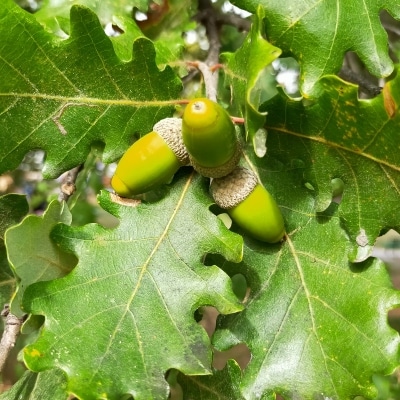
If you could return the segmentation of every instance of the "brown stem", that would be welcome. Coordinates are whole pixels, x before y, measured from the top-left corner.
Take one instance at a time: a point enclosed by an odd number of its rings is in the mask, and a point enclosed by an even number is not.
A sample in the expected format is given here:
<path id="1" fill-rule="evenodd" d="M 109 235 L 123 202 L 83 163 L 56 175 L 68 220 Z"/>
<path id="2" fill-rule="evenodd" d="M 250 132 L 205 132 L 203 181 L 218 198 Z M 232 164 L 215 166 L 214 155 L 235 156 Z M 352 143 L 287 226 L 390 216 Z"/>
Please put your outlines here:
<path id="1" fill-rule="evenodd" d="M 231 120 L 236 124 L 243 124 L 245 123 L 245 119 L 241 117 L 237 117 L 231 116 Z"/>
<path id="2" fill-rule="evenodd" d="M 23 318 L 19 318 L 11 313 L 10 312 L 8 303 L 6 304 L 1 314 L 4 321 L 4 329 L 0 343 L 0 372 L 2 372 L 7 359 L 10 352 L 14 346 L 16 342 L 17 338 L 20 333 L 20 329 L 23 322 Z"/>
<path id="3" fill-rule="evenodd" d="M 209 48 L 207 57 L 205 61 L 205 67 L 200 62 L 198 67 L 204 78 L 206 87 L 206 96 L 215 102 L 217 98 L 218 76 L 218 72 L 214 73 L 209 69 L 219 63 L 219 57 L 221 45 L 219 35 L 219 25 L 216 16 L 216 11 L 213 6 L 211 0 L 198 0 L 198 14 L 197 18 L 201 24 L 202 23 L 206 30 L 206 34 L 209 42 Z M 208 68 L 205 68 L 206 65 Z"/>
<path id="4" fill-rule="evenodd" d="M 381 93 L 382 88 L 376 84 L 372 80 L 365 76 L 360 73 L 356 72 L 345 66 L 344 65 L 338 75 L 343 79 L 356 84 L 368 95 L 372 97 L 376 96 Z"/>
<path id="5" fill-rule="evenodd" d="M 72 169 L 66 173 L 64 175 L 62 179 L 61 185 L 60 192 L 58 199 L 61 203 L 63 201 L 67 201 L 70 197 L 75 192 L 76 188 L 75 184 L 78 174 L 82 168 L 82 164 Z"/>

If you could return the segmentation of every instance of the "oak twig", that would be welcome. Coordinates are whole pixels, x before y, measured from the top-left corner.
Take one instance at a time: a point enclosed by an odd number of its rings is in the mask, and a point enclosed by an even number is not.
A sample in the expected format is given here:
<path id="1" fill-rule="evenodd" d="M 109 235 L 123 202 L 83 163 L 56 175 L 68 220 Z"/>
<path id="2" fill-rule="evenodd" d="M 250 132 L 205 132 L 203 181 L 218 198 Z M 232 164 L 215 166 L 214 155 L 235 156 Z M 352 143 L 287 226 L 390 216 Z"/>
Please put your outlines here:
<path id="1" fill-rule="evenodd" d="M 358 85 L 362 91 L 363 91 L 368 95 L 374 97 L 381 93 L 382 88 L 376 84 L 366 77 L 361 74 L 356 72 L 349 68 L 344 66 L 341 70 L 338 75 L 343 79 L 350 82 Z"/>
<path id="2" fill-rule="evenodd" d="M 4 366 L 10 352 L 14 346 L 17 338 L 20 333 L 20 329 L 22 324 L 24 320 L 23 318 L 19 318 L 11 313 L 7 303 L 2 311 L 1 315 L 4 321 L 4 330 L 1 338 L 0 345 L 0 372 L 3 371 Z"/>
<path id="3" fill-rule="evenodd" d="M 209 68 L 219 63 L 219 57 L 221 45 L 219 34 L 220 28 L 216 16 L 216 12 L 210 0 L 199 0 L 198 7 L 199 12 L 196 18 L 200 23 L 202 23 L 206 30 L 206 34 L 209 42 L 209 48 L 207 57 L 204 63 L 198 62 L 198 69 L 203 75 L 206 87 L 206 94 L 209 99 L 216 101 L 217 97 L 218 77 L 218 72 L 212 72 Z"/>
<path id="4" fill-rule="evenodd" d="M 58 199 L 60 202 L 68 200 L 76 190 L 76 186 L 75 184 L 78 174 L 82 168 L 82 166 L 81 165 L 76 167 L 65 173 L 62 179 L 61 185 L 60 192 Z"/>

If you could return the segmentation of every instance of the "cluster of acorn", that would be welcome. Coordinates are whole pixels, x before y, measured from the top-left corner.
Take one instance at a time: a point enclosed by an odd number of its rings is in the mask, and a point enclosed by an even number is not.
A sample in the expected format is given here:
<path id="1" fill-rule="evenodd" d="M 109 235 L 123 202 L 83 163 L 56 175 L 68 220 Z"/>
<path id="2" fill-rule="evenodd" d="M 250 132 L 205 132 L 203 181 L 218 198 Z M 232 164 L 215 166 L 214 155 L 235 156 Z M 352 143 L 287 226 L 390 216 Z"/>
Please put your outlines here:
<path id="1" fill-rule="evenodd" d="M 128 149 L 119 162 L 111 182 L 112 187 L 119 196 L 128 197 L 146 192 L 163 183 L 168 183 L 181 166 L 190 165 L 202 175 L 211 179 L 210 190 L 216 204 L 227 212 L 235 223 L 256 239 L 274 244 L 281 240 L 285 233 L 283 218 L 275 201 L 266 189 L 261 185 L 253 172 L 237 165 L 242 154 L 233 122 L 229 115 L 220 105 L 206 98 L 192 100 L 186 107 L 182 118 L 167 118 L 160 121 L 153 127 L 153 131 L 137 141 Z"/>

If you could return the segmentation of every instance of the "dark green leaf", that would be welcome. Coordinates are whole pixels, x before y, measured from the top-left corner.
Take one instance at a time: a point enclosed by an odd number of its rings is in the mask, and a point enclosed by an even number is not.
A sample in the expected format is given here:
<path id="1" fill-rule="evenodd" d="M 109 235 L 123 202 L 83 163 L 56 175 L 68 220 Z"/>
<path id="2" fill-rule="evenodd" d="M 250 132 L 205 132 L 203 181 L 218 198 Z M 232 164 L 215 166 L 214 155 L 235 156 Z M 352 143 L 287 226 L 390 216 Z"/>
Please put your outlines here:
<path id="1" fill-rule="evenodd" d="M 181 91 L 181 84 L 168 66 L 160 73 L 155 63 L 155 52 L 152 43 L 147 38 L 139 37 L 132 44 L 132 60 L 124 63 L 116 55 L 111 41 L 105 34 L 95 14 L 81 6 L 74 6 L 71 10 L 71 36 L 66 40 L 61 40 L 43 30 L 33 16 L 22 10 L 10 0 L 6 0 L 0 11 L 0 33 L 2 40 L 0 47 L 0 70 L 2 74 L 0 85 L 0 123 L 2 127 L 0 134 L 0 142 L 4 144 L 0 149 L 0 172 L 15 168 L 21 161 L 26 152 L 35 148 L 42 148 L 47 154 L 44 171 L 45 177 L 55 177 L 64 171 L 83 163 L 93 143 L 105 143 L 103 159 L 108 163 L 121 155 L 132 142 L 134 133 L 143 134 L 150 132 L 155 122 L 172 114 L 174 109 L 173 103 Z"/>
<path id="2" fill-rule="evenodd" d="M 259 7 L 250 31 L 244 41 L 243 45 L 234 53 L 226 53 L 222 55 L 222 60 L 227 64 L 225 70 L 226 82 L 231 88 L 233 100 L 237 109 L 234 111 L 245 119 L 246 135 L 253 139 L 256 133 L 265 124 L 265 113 L 259 113 L 260 100 L 262 100 L 261 89 L 259 80 L 260 76 L 267 66 L 271 64 L 281 53 L 279 49 L 269 44 L 263 37 L 263 27 L 262 23 L 264 16 L 264 12 L 263 8 Z"/>
<path id="3" fill-rule="evenodd" d="M 16 285 L 15 279 L 9 265 L 7 258 L 7 254 L 4 242 L 4 236 L 7 229 L 8 228 L 16 224 L 27 214 L 29 207 L 25 196 L 16 194 L 7 194 L 9 195 L 0 196 L 0 301 L 1 307 L 10 301 Z"/>
<path id="4" fill-rule="evenodd" d="M 68 395 L 66 391 L 66 383 L 65 376 L 60 370 L 52 370 L 40 373 L 34 373 L 27 370 L 17 383 L 10 389 L 1 395 L 0 396 L 0 400 L 48 400 L 68 400 Z"/>
<path id="5" fill-rule="evenodd" d="M 240 393 L 240 389 L 239 387 L 242 375 L 239 365 L 233 360 L 228 360 L 227 366 L 221 371 L 214 370 L 213 376 L 196 376 L 192 377 L 181 374 L 178 375 L 178 382 L 182 389 L 183 395 L 183 400 L 197 400 L 201 399 L 214 400 L 244 400 L 244 397 Z"/>
<path id="6" fill-rule="evenodd" d="M 255 13 L 259 5 L 264 6 L 266 18 L 266 34 L 272 44 L 282 49 L 284 53 L 293 54 L 301 65 L 302 75 L 302 88 L 304 93 L 311 94 L 315 83 L 323 76 L 338 72 L 342 65 L 344 53 L 350 50 L 356 52 L 372 74 L 378 77 L 388 76 L 393 70 L 393 64 L 388 53 L 388 42 L 387 35 L 379 19 L 381 10 L 385 9 L 396 18 L 400 19 L 400 8 L 397 0 L 365 0 L 328 2 L 316 0 L 301 2 L 294 0 L 285 1 L 277 0 L 232 0 L 232 3 L 242 8 Z"/>
<path id="7" fill-rule="evenodd" d="M 329 205 L 332 198 L 332 179 L 339 178 L 344 182 L 343 195 L 339 210 L 339 215 L 355 246 L 350 257 L 355 260 L 362 260 L 369 256 L 377 236 L 384 230 L 391 228 L 400 229 L 400 167 L 398 131 L 400 116 L 397 110 L 400 103 L 400 79 L 398 78 L 388 83 L 382 94 L 371 100 L 357 100 L 357 87 L 345 83 L 334 77 L 326 77 L 317 84 L 314 92 L 316 96 L 302 101 L 297 101 L 282 94 L 264 105 L 269 114 L 267 120 L 269 156 L 276 160 L 277 166 L 282 170 L 296 169 L 302 174 L 294 184 L 299 185 L 311 184 L 310 192 L 315 198 L 315 211 L 324 211 Z"/>
<path id="8" fill-rule="evenodd" d="M 135 7 L 144 12 L 147 10 L 149 0 L 70 0 L 66 1 L 54 0 L 44 0 L 41 5 L 40 10 L 35 13 L 37 20 L 51 30 L 57 33 L 58 23 L 60 18 L 65 19 L 69 19 L 70 10 L 73 5 L 79 5 L 87 7 L 97 14 L 102 24 L 105 25 L 108 23 L 115 23 L 114 16 L 131 16 L 134 8 Z"/>
<path id="9" fill-rule="evenodd" d="M 12 299 L 11 308 L 12 313 L 19 316 L 24 312 L 20 310 L 22 296 L 26 287 L 35 282 L 55 279 L 68 273 L 76 264 L 76 258 L 71 254 L 67 254 L 58 248 L 51 240 L 49 236 L 50 232 L 57 223 L 62 222 L 66 224 L 71 224 L 71 215 L 65 203 L 61 204 L 55 199 L 50 205 L 42 217 L 32 215 L 28 216 L 18 225 L 12 227 L 7 231 L 5 241 L 9 260 L 15 274 L 21 280 L 18 284 L 17 295 Z"/>
<path id="10" fill-rule="evenodd" d="M 242 256 L 242 238 L 226 230 L 220 220 L 204 206 L 211 203 L 204 179 L 183 172 L 163 200 L 153 204 L 141 204 L 135 208 L 111 202 L 118 199 L 106 192 L 101 193 L 99 200 L 102 207 L 120 219 L 120 225 L 115 229 L 106 229 L 98 225 L 74 228 L 59 224 L 52 233 L 62 247 L 73 251 L 80 258 L 77 267 L 64 278 L 49 282 L 40 282 L 27 288 L 24 299 L 26 310 L 46 317 L 44 328 L 38 341 L 25 349 L 25 360 L 30 369 L 39 371 L 56 366 L 67 372 L 70 390 L 88 400 L 103 397 L 116 398 L 128 393 L 138 398 L 166 399 L 167 391 L 164 375 L 168 369 L 174 368 L 189 374 L 209 374 L 211 362 L 210 344 L 206 333 L 194 320 L 194 311 L 202 305 L 213 305 L 223 314 L 237 312 L 242 308 L 232 291 L 230 278 L 215 266 L 206 267 L 200 260 L 208 253 L 217 253 L 234 262 L 240 261 Z"/>
<path id="11" fill-rule="evenodd" d="M 251 360 L 244 370 L 241 385 L 243 396 L 247 399 L 260 399 L 274 392 L 289 398 L 311 399 L 318 395 L 324 398 L 351 399 L 358 395 L 372 400 L 376 393 L 370 377 L 375 373 L 387 374 L 392 372 L 398 363 L 399 336 L 387 323 L 387 311 L 399 304 L 400 294 L 393 289 L 385 267 L 381 262 L 370 260 L 361 264 L 349 264 L 348 259 L 349 243 L 337 217 L 337 206 L 332 206 L 329 213 L 317 215 L 312 210 L 312 200 L 307 205 L 304 196 L 301 206 L 297 207 L 287 201 L 280 202 L 288 222 L 288 235 L 283 245 L 268 246 L 247 240 L 242 264 L 225 263 L 223 267 L 230 275 L 241 273 L 246 277 L 250 290 L 245 310 L 237 315 L 221 317 L 213 342 L 220 351 L 240 343 L 246 343 L 252 354 Z M 307 189 L 298 187 L 293 190 L 298 194 Z"/>

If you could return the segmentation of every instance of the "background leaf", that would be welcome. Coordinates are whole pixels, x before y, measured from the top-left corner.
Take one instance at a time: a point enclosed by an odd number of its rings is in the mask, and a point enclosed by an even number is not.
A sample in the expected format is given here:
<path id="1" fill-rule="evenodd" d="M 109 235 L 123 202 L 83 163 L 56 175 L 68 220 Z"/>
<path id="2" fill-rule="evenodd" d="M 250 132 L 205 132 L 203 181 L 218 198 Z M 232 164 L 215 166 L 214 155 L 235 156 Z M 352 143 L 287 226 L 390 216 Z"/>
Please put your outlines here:
<path id="1" fill-rule="evenodd" d="M 7 255 L 4 240 L 4 236 L 7 229 L 8 228 L 16 224 L 27 214 L 29 207 L 25 196 L 16 194 L 8 194 L 0 197 L 0 301 L 2 306 L 10 301 L 16 285 L 15 278 L 7 260 Z"/>
<path id="2" fill-rule="evenodd" d="M 221 316 L 214 338 L 214 345 L 220 350 L 225 350 L 239 343 L 246 343 L 253 357 L 243 372 L 241 390 L 245 399 L 258 399 L 276 392 L 290 398 L 296 396 L 303 399 L 314 398 L 317 393 L 325 398 L 349 399 L 359 395 L 371 400 L 376 394 L 371 378 L 374 373 L 389 374 L 398 364 L 399 334 L 387 325 L 387 311 L 399 304 L 399 292 L 394 290 L 383 264 L 372 259 L 360 264 L 349 264 L 347 255 L 350 245 L 337 217 L 337 205 L 333 204 L 325 213 L 316 214 L 313 210 L 311 195 L 306 208 L 305 195 L 300 208 L 289 201 L 280 202 L 287 220 L 288 237 L 282 246 L 266 246 L 246 239 L 244 258 L 241 264 L 219 263 L 231 276 L 240 272 L 246 277 L 250 291 L 243 312 L 233 316 Z M 297 196 L 308 189 L 299 186 L 292 189 Z"/>
<path id="3" fill-rule="evenodd" d="M 300 3 L 295 0 L 288 1 L 272 0 L 233 0 L 232 3 L 246 10 L 255 13 L 259 4 L 265 8 L 266 18 L 266 31 L 268 39 L 272 44 L 282 49 L 283 53 L 293 55 L 301 66 L 302 92 L 308 95 L 313 93 L 313 86 L 321 77 L 338 72 L 342 64 L 345 51 L 355 51 L 371 73 L 378 77 L 387 77 L 393 70 L 393 64 L 388 54 L 388 42 L 387 35 L 380 21 L 379 17 L 381 10 L 386 9 L 395 19 L 400 19 L 400 8 L 398 2 L 394 0 L 379 0 L 327 2 L 315 0 Z"/>
<path id="4" fill-rule="evenodd" d="M 19 381 L 10 389 L 1 395 L 0 396 L 0 400 L 18 400 L 22 399 L 27 400 L 41 400 L 45 399 L 60 400 L 68 400 L 68 395 L 66 391 L 66 384 L 65 375 L 59 370 L 51 370 L 40 373 L 34 373 L 30 371 L 26 371 Z"/>
<path id="5" fill-rule="evenodd" d="M 363 260 L 369 256 L 377 236 L 382 232 L 391 228 L 399 230 L 400 212 L 399 194 L 400 190 L 400 160 L 398 156 L 400 149 L 398 137 L 399 114 L 389 115 L 385 107 L 384 93 L 371 100 L 357 100 L 357 87 L 347 84 L 335 77 L 326 77 L 316 85 L 315 96 L 306 101 L 297 101 L 282 94 L 273 98 L 263 106 L 269 113 L 267 127 L 269 134 L 268 140 L 269 152 L 280 164 L 279 168 L 297 168 L 303 173 L 296 184 L 301 185 L 310 184 L 315 198 L 315 211 L 324 211 L 329 205 L 332 198 L 332 179 L 339 178 L 344 182 L 343 196 L 338 210 L 341 221 L 355 245 L 351 255 L 352 260 Z M 399 77 L 387 84 L 385 96 L 390 96 L 396 109 L 399 102 Z"/>
<path id="6" fill-rule="evenodd" d="M 105 34 L 95 14 L 79 5 L 71 8 L 71 36 L 66 40 L 61 40 L 44 31 L 33 16 L 22 10 L 10 1 L 6 0 L 0 11 L 0 17 L 4 22 L 0 28 L 2 39 L 0 68 L 3 78 L 0 83 L 0 122 L 3 128 L 0 134 L 0 141 L 5 144 L 0 149 L 0 172 L 15 168 L 28 150 L 39 148 L 45 150 L 47 156 L 43 173 L 47 177 L 56 177 L 62 172 L 83 163 L 93 144 L 105 143 L 103 159 L 109 163 L 121 155 L 131 143 L 134 135 L 150 132 L 155 122 L 172 114 L 174 110 L 173 103 L 181 91 L 181 83 L 168 66 L 161 73 L 156 66 L 154 47 L 148 39 L 139 38 L 133 42 L 132 61 L 124 63 L 116 56 L 111 41 Z"/>
<path id="7" fill-rule="evenodd" d="M 281 53 L 279 49 L 271 45 L 263 38 L 264 28 L 262 24 L 264 16 L 264 9 L 259 7 L 255 16 L 249 33 L 244 41 L 243 45 L 234 53 L 226 53 L 222 55 L 222 61 L 226 63 L 225 74 L 225 83 L 230 86 L 234 103 L 238 109 L 234 111 L 245 119 L 246 135 L 253 139 L 256 133 L 265 123 L 265 113 L 260 113 L 259 108 L 262 97 L 261 87 L 257 87 L 258 80 L 263 70 L 277 58 Z"/>
<path id="8" fill-rule="evenodd" d="M 71 0 L 67 1 L 51 0 L 44 0 L 39 10 L 34 14 L 38 21 L 54 32 L 56 32 L 59 25 L 58 19 L 69 19 L 70 10 L 73 5 L 81 5 L 91 9 L 99 18 L 103 25 L 114 22 L 114 16 L 131 16 L 133 12 L 134 8 L 136 8 L 145 13 L 150 2 L 149 0 Z"/>
<path id="9" fill-rule="evenodd" d="M 179 389 L 188 398 L 275 399 L 278 392 L 286 398 L 375 398 L 380 375 L 391 373 L 398 364 L 399 335 L 387 325 L 387 311 L 399 305 L 399 293 L 393 289 L 383 265 L 369 257 L 376 237 L 392 227 L 400 229 L 398 112 L 399 96 L 398 77 L 386 83 L 381 95 L 371 100 L 359 100 L 356 87 L 335 78 L 347 50 L 356 51 L 373 74 L 382 75 L 392 70 L 383 23 L 389 31 L 384 8 L 399 16 L 396 2 L 310 3 L 240 0 L 236 2 L 255 12 L 253 27 L 240 47 L 249 24 L 226 12 L 229 4 L 223 1 L 197 3 L 186 0 L 161 1 L 148 7 L 146 22 L 130 19 L 131 6 L 120 13 L 124 1 L 96 3 L 84 1 L 92 10 L 80 5 L 50 14 L 49 1 L 43 3 L 50 17 L 39 25 L 40 14 L 28 15 L 8 0 L 1 7 L 0 82 L 0 171 L 15 168 L 28 150 L 42 148 L 47 152 L 45 176 L 54 176 L 86 160 L 90 150 L 97 154 L 104 147 L 104 162 L 117 160 L 134 139 L 150 131 L 154 122 L 175 112 L 180 96 L 191 97 L 204 92 L 203 81 L 191 73 L 184 77 L 185 92 L 178 77 L 185 74 L 185 59 L 207 60 L 207 45 L 217 45 L 230 52 L 225 57 L 225 78 L 232 91 L 217 90 L 219 101 L 246 118 L 246 129 L 255 143 L 260 126 L 268 131 L 265 157 L 255 157 L 253 146 L 243 146 L 243 164 L 259 173 L 260 180 L 276 199 L 284 215 L 287 237 L 277 245 L 261 244 L 244 235 L 244 254 L 241 230 L 233 223 L 230 233 L 215 216 L 219 211 L 208 194 L 208 181 L 182 168 L 172 185 L 157 189 L 157 201 L 146 194 L 146 205 L 102 192 L 97 199 L 120 225 L 114 229 L 91 224 L 78 228 L 69 226 L 70 219 L 53 203 L 42 218 L 26 219 L 9 245 L 22 253 L 21 237 L 38 223 L 37 237 L 53 239 L 52 249 L 80 258 L 78 266 L 64 277 L 29 285 L 23 297 L 24 311 L 33 312 L 22 328 L 40 337 L 24 351 L 25 362 L 35 371 L 63 371 L 62 380 L 49 380 L 48 393 L 60 382 L 62 390 L 86 399 L 119 398 L 125 394 L 140 398 L 166 399 L 169 382 L 172 392 Z M 215 306 L 222 314 L 213 341 L 220 350 L 230 349 L 228 354 L 216 353 L 213 365 L 239 347 L 251 350 L 252 358 L 242 373 L 232 360 L 222 372 L 211 369 L 211 342 L 197 322 L 205 306 Z M 258 107 L 275 93 L 271 63 L 280 50 L 296 57 L 301 66 L 303 98 L 293 99 L 281 93 Z M 107 187 L 114 167 L 92 161 L 99 182 L 90 191 L 98 192 L 101 182 Z M 218 39 L 205 30 L 208 15 L 217 21 Z M 275 62 L 279 74 L 294 59 Z M 192 29 L 198 41 L 192 46 L 186 32 Z M 398 54 L 398 38 L 391 42 L 391 55 Z M 105 4 L 108 18 L 94 15 Z M 31 386 L 28 373 L 18 391 Z M 34 263 L 41 252 L 34 250 Z M 69 199 L 72 206 L 79 194 Z"/>
<path id="10" fill-rule="evenodd" d="M 71 222 L 71 215 L 65 203 L 60 204 L 56 199 L 50 203 L 48 208 L 42 217 L 32 215 L 28 216 L 18 225 L 14 226 L 7 231 L 5 241 L 7 249 L 9 261 L 15 274 L 20 280 L 16 294 L 13 299 L 11 305 L 11 312 L 18 316 L 22 316 L 24 312 L 20 309 L 23 294 L 26 287 L 35 282 L 55 279 L 64 276 L 76 265 L 77 261 L 74 255 L 65 253 L 56 246 L 51 240 L 49 236 L 50 232 L 57 223 L 62 222 L 69 225 Z M 24 238 L 23 242 L 19 238 Z"/>
<path id="11" fill-rule="evenodd" d="M 213 305 L 223 313 L 238 312 L 242 307 L 232 292 L 230 278 L 215 266 L 205 267 L 200 260 L 207 253 L 218 253 L 235 262 L 241 261 L 242 252 L 242 238 L 224 229 L 222 222 L 202 204 L 211 202 L 203 179 L 183 172 L 166 197 L 158 203 L 128 207 L 113 203 L 111 195 L 103 191 L 99 198 L 101 206 L 120 219 L 120 225 L 113 230 L 92 224 L 78 229 L 59 224 L 52 234 L 62 247 L 73 251 L 80 258 L 77 266 L 67 277 L 49 282 L 41 282 L 31 286 L 25 291 L 24 305 L 28 311 L 46 317 L 42 334 L 36 343 L 25 348 L 25 363 L 35 371 L 58 367 L 68 374 L 68 390 L 89 400 L 104 396 L 116 398 L 128 392 L 137 398 L 163 399 L 168 394 L 164 375 L 171 367 L 189 374 L 210 374 L 211 356 L 207 334 L 194 320 L 194 310 L 203 305 Z M 96 332 L 96 342 L 92 339 Z"/>
<path id="12" fill-rule="evenodd" d="M 196 400 L 200 399 L 215 400 L 244 400 L 240 393 L 239 385 L 241 380 L 241 370 L 237 363 L 233 360 L 228 360 L 227 366 L 221 371 L 214 370 L 212 376 L 201 376 L 189 377 L 182 374 L 179 375 L 177 380 L 182 388 L 183 394 L 183 400 Z"/>

